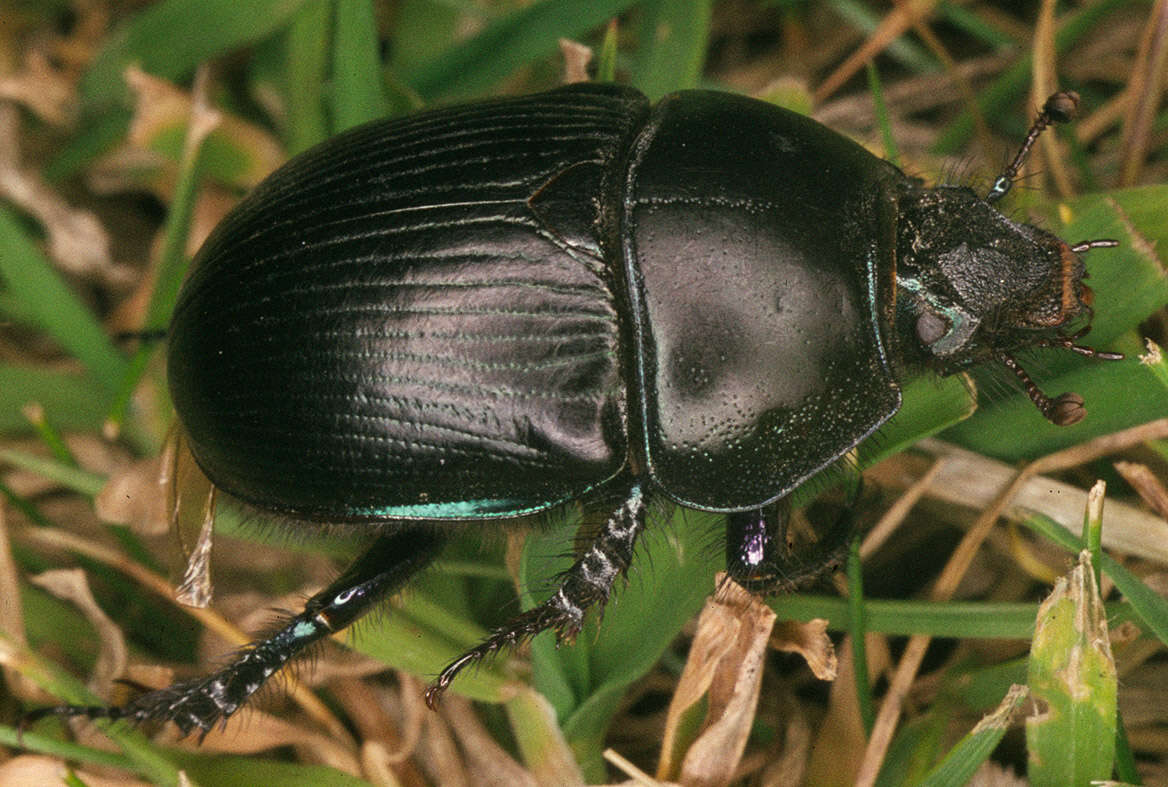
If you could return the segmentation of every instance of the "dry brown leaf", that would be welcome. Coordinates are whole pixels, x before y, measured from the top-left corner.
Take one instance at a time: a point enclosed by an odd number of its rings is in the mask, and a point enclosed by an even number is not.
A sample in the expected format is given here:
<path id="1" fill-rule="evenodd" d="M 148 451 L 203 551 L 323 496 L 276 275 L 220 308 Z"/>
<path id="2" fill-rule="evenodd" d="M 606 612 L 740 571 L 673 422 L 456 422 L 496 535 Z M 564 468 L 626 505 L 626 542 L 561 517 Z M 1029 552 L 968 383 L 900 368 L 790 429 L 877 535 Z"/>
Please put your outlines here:
<path id="1" fill-rule="evenodd" d="M 128 135 L 128 142 L 134 147 L 146 150 L 154 149 L 158 137 L 186 127 L 192 115 L 192 97 L 167 81 L 148 74 L 137 68 L 129 68 L 126 73 L 126 79 L 137 100 Z M 237 180 L 233 185 L 244 188 L 252 188 L 288 158 L 281 145 L 271 134 L 257 126 L 232 115 L 222 113 L 214 134 L 222 135 L 231 141 L 232 146 L 244 150 L 248 167 L 237 175 Z"/>
<path id="2" fill-rule="evenodd" d="M 397 787 L 402 784 L 394 771 L 386 748 L 381 742 L 374 740 L 368 740 L 361 744 L 359 756 L 364 777 L 376 785 L 382 785 L 386 787 Z"/>
<path id="3" fill-rule="evenodd" d="M 182 739 L 183 746 L 198 747 L 200 751 L 248 755 L 286 746 L 295 746 L 311 751 L 311 759 L 357 777 L 363 772 L 357 754 L 330 735 L 321 733 L 313 729 L 249 707 L 228 718 L 225 729 L 216 725 L 201 743 L 196 744 L 194 738 Z M 164 733 L 178 744 L 177 731 L 168 725 Z"/>
<path id="4" fill-rule="evenodd" d="M 0 787 L 29 787 L 35 785 L 62 785 L 67 783 L 66 778 L 70 773 L 69 766 L 61 760 L 43 755 L 26 754 L 17 756 L 0 765 Z M 72 772 L 82 783 L 91 787 L 149 787 L 149 783 L 122 776 L 104 776 L 85 770 L 73 770 Z"/>
<path id="5" fill-rule="evenodd" d="M 827 714 L 815 734 L 815 740 L 811 749 L 811 758 L 807 766 L 809 783 L 820 785 L 850 785 L 859 767 L 866 743 L 866 738 L 859 711 L 859 705 L 855 691 L 854 666 L 851 656 L 851 649 L 844 644 L 838 663 L 838 676 L 831 686 Z"/>
<path id="6" fill-rule="evenodd" d="M 34 48 L 26 51 L 22 69 L 14 75 L 0 77 L 0 99 L 12 101 L 25 107 L 46 123 L 56 126 L 68 126 L 76 119 L 79 103 L 74 81 L 63 71 L 54 67 L 51 59 L 40 49 Z"/>
<path id="7" fill-rule="evenodd" d="M 444 719 L 437 714 L 428 714 L 425 718 L 424 728 L 418 749 L 418 757 L 422 762 L 424 769 L 435 784 L 450 785 L 454 787 L 469 787 L 472 783 L 456 744 Z"/>
<path id="8" fill-rule="evenodd" d="M 100 696 L 108 696 L 115 678 L 125 672 L 127 660 L 127 651 L 122 631 L 105 613 L 97 603 L 90 590 L 85 573 L 82 569 L 49 570 L 31 578 L 33 583 L 57 597 L 70 602 L 77 607 L 94 628 L 99 638 L 99 650 L 88 686 L 92 691 Z"/>
<path id="9" fill-rule="evenodd" d="M 1124 461 L 1114 463 L 1115 468 L 1136 491 L 1148 506 L 1158 513 L 1161 518 L 1168 519 L 1168 492 L 1162 480 L 1155 475 L 1150 468 L 1142 464 Z"/>
<path id="10" fill-rule="evenodd" d="M 806 622 L 783 621 L 776 625 L 772 640 L 772 646 L 781 651 L 797 653 L 803 657 L 815 676 L 821 680 L 832 681 L 836 679 L 838 663 L 833 643 L 827 633 L 828 621 L 824 619 L 814 619 Z"/>
<path id="11" fill-rule="evenodd" d="M 558 43 L 564 63 L 564 69 L 563 84 L 570 84 L 586 82 L 590 79 L 587 68 L 593 57 L 592 49 L 585 45 L 562 37 Z"/>
<path id="12" fill-rule="evenodd" d="M 444 699 L 440 712 L 445 718 L 458 741 L 467 761 L 467 769 L 475 783 L 492 787 L 539 787 L 535 777 L 501 747 L 484 727 L 467 700 L 456 696 L 451 696 Z M 419 689 L 418 696 L 422 695 Z"/>
<path id="13" fill-rule="evenodd" d="M 16 644 L 22 647 L 27 646 L 23 608 L 21 603 L 18 570 L 12 554 L 8 533 L 6 504 L 0 500 L 0 630 Z M 15 697 L 26 700 L 45 696 L 38 687 L 15 670 L 5 667 L 3 671 L 7 689 Z"/>
<path id="14" fill-rule="evenodd" d="M 95 513 L 104 522 L 128 526 L 135 532 L 142 535 L 162 535 L 169 531 L 170 522 L 166 497 L 162 492 L 160 485 L 161 464 L 160 457 L 156 456 L 133 462 L 111 475 L 102 489 L 96 496 L 94 502 Z"/>
<path id="15" fill-rule="evenodd" d="M 58 268 L 74 275 L 95 279 L 114 289 L 125 289 L 136 276 L 130 267 L 115 264 L 111 257 L 109 236 L 104 227 L 92 212 L 74 208 L 41 178 L 37 171 L 20 166 L 20 116 L 15 106 L 0 104 L 0 195 L 34 216 L 46 231 L 48 253 Z"/>
<path id="16" fill-rule="evenodd" d="M 657 778 L 662 779 L 675 778 L 685 785 L 715 785 L 729 783 L 737 769 L 753 724 L 767 647 L 775 621 L 774 612 L 755 596 L 721 575 L 717 580 L 720 591 L 707 601 L 700 617 L 688 660 L 669 710 Z M 707 698 L 705 717 L 699 734 L 690 743 L 681 738 L 681 731 L 687 727 L 686 720 L 703 696 Z"/>
<path id="17" fill-rule="evenodd" d="M 765 767 L 759 775 L 758 782 L 762 787 L 785 787 L 789 785 L 804 783 L 812 743 L 811 726 L 799 707 L 792 706 L 792 712 L 787 721 L 784 731 L 783 742 L 779 755 Z"/>

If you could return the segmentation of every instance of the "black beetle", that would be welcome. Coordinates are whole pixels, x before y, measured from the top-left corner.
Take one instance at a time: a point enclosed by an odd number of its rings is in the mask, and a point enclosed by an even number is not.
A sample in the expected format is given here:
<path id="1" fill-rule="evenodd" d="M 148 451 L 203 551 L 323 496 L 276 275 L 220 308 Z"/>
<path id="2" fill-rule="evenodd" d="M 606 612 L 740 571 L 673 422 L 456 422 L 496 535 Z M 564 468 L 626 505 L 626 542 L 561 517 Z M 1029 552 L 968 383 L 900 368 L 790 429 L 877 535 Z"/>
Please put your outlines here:
<path id="1" fill-rule="evenodd" d="M 632 88 L 592 84 L 372 123 L 325 142 L 278 170 L 220 224 L 197 257 L 169 328 L 169 380 L 178 416 L 198 464 L 219 489 L 257 508 L 308 522 L 367 524 L 376 538 L 366 553 L 281 628 L 211 676 L 146 694 L 119 708 L 62 707 L 36 712 L 173 721 L 186 733 L 224 720 L 294 654 L 351 622 L 433 560 L 459 523 L 526 516 L 575 500 L 612 501 L 606 522 L 549 600 L 519 616 L 445 669 L 426 695 L 432 705 L 462 667 L 548 628 L 570 638 L 628 566 L 651 498 L 727 514 L 729 573 L 759 591 L 783 587 L 789 572 L 781 554 L 786 495 L 877 430 L 900 406 L 900 380 L 915 367 L 946 374 L 989 360 L 1013 369 L 1044 416 L 1054 424 L 1072 424 L 1086 413 L 1077 394 L 1045 397 L 1012 357 L 1018 349 L 1047 345 L 1112 358 L 1074 343 L 1089 328 L 1091 295 L 1079 254 L 1111 240 L 1068 245 L 1046 231 L 1009 220 L 995 209 L 1039 131 L 1074 112 L 1073 93 L 1051 97 L 1017 157 L 985 199 L 963 187 L 930 188 L 808 118 L 742 96 L 698 91 L 672 94 L 654 107 Z"/>

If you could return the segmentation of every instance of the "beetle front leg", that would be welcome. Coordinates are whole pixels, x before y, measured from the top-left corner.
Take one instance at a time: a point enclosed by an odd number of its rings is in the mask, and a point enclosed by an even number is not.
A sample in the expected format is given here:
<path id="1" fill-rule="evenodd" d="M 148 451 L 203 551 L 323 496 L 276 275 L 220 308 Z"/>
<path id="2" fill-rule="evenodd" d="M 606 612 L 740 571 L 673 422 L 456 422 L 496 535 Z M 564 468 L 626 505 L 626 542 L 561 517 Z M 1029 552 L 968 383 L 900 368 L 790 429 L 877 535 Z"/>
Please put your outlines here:
<path id="1" fill-rule="evenodd" d="M 446 689 L 462 669 L 501 649 L 514 646 L 545 630 L 555 629 L 559 641 L 570 641 L 579 632 L 587 609 L 597 603 L 603 605 L 607 600 L 614 583 L 629 567 L 637 538 L 644 528 L 646 517 L 646 504 L 642 483 L 636 479 L 630 485 L 624 501 L 609 517 L 588 548 L 565 573 L 559 589 L 548 599 L 493 631 L 487 639 L 449 664 L 426 691 L 426 702 L 432 708 L 436 707 Z"/>

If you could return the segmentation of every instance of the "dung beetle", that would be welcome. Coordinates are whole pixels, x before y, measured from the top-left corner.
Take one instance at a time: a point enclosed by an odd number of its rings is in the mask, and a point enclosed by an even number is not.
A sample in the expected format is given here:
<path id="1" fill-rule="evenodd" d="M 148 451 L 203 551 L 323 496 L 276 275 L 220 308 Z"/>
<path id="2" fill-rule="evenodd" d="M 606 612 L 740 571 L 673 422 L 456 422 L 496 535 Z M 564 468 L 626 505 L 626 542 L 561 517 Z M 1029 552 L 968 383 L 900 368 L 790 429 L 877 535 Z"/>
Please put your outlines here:
<path id="1" fill-rule="evenodd" d="M 991 361 L 1010 368 L 1047 421 L 1066 426 L 1086 414 L 1077 394 L 1044 395 L 1013 357 L 1021 349 L 1056 346 L 1094 357 L 1118 357 L 1075 344 L 1091 324 L 1091 299 L 1080 254 L 1114 241 L 1067 244 L 1045 230 L 1010 220 L 995 208 L 1041 129 L 1074 113 L 1074 94 L 1049 99 L 1021 150 L 986 198 L 959 186 L 930 188 L 811 119 L 750 98 L 702 90 L 672 94 L 654 106 L 630 87 L 589 84 L 371 123 L 325 142 L 276 171 L 220 224 L 198 253 L 169 327 L 168 374 L 174 405 L 194 458 L 218 490 L 251 506 L 301 522 L 366 525 L 373 544 L 341 576 L 278 629 L 213 675 L 142 695 L 122 707 L 57 707 L 34 713 L 174 722 L 185 734 L 224 721 L 297 652 L 351 623 L 433 560 L 449 536 L 469 523 L 530 517 L 574 500 L 607 507 L 605 520 L 550 599 L 515 618 L 444 669 L 426 695 L 432 706 L 462 668 L 549 628 L 570 639 L 629 566 L 651 500 L 728 514 L 728 573 L 759 592 L 784 588 L 789 576 L 782 552 L 787 495 L 877 430 L 901 407 L 900 382 L 919 368 L 943 375 Z"/>

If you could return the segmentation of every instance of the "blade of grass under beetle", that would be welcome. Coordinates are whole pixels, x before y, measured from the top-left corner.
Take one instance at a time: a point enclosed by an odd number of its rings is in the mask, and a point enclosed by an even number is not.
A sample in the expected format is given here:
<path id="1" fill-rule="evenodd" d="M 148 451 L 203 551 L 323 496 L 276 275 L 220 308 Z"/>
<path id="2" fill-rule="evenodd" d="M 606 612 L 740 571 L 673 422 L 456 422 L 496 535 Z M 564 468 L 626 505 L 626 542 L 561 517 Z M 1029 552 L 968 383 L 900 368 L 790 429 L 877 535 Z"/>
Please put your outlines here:
<path id="1" fill-rule="evenodd" d="M 1089 415 L 1084 421 L 1066 429 L 1043 428 L 1030 403 L 1004 375 L 991 369 L 978 377 L 993 389 L 1013 392 L 992 401 L 984 401 L 971 419 L 947 431 L 944 437 L 983 454 L 1009 460 L 1031 457 L 1162 416 L 1166 390 L 1156 371 L 1140 364 L 1135 356 L 1143 349 L 1126 335 L 1151 314 L 1168 304 L 1168 277 L 1158 249 L 1168 248 L 1168 224 L 1161 206 L 1168 201 L 1168 186 L 1150 186 L 1079 198 L 1064 206 L 1073 220 L 1057 232 L 1071 242 L 1095 238 L 1114 238 L 1120 241 L 1120 248 L 1095 250 L 1086 256 L 1095 298 L 1092 331 L 1085 341 L 1089 346 L 1126 351 L 1130 356 L 1124 361 L 1099 361 L 1051 349 L 1027 353 L 1022 360 L 1042 388 L 1052 394 L 1074 390 L 1084 397 Z"/>
<path id="2" fill-rule="evenodd" d="M 932 376 L 920 376 L 909 381 L 902 387 L 902 408 L 874 434 L 876 435 L 857 446 L 860 467 L 868 467 L 907 448 L 923 438 L 937 433 L 963 421 L 977 409 L 972 390 L 963 376 L 956 375 L 943 379 Z"/>
<path id="3" fill-rule="evenodd" d="M 526 612 L 555 592 L 556 579 L 571 566 L 575 558 L 573 550 L 580 524 L 578 510 L 565 510 L 562 515 L 553 514 L 543 527 L 532 530 L 525 539 L 518 567 L 520 606 Z M 533 669 L 532 681 L 535 687 L 554 707 L 558 718 L 564 718 L 572 711 L 586 687 L 578 679 L 587 669 L 587 650 L 591 644 L 591 639 L 579 636 L 573 646 L 560 655 L 554 632 L 545 632 L 533 638 L 530 645 Z M 569 668 L 568 659 L 574 659 L 575 663 Z"/>
<path id="4" fill-rule="evenodd" d="M 854 451 L 832 465 L 823 472 L 792 492 L 791 502 L 794 507 L 806 506 L 826 488 L 837 481 L 841 473 L 850 471 L 849 466 L 852 462 L 862 470 L 908 448 L 915 443 L 954 425 L 969 417 L 976 409 L 975 391 L 963 374 L 941 379 L 932 375 L 923 375 L 911 379 L 902 385 L 902 406 L 898 412 L 870 436 L 858 445 Z"/>
<path id="5" fill-rule="evenodd" d="M 536 687 L 555 707 L 565 733 L 587 772 L 601 762 L 603 735 L 628 685 L 649 671 L 686 622 L 694 616 L 712 589 L 714 573 L 721 567 L 722 558 L 716 534 L 720 518 L 714 515 L 678 510 L 671 519 L 664 519 L 659 509 L 651 508 L 646 529 L 640 540 L 627 582 L 618 580 L 602 616 L 592 613 L 573 646 L 557 648 L 553 632 L 543 633 L 532 640 L 533 678 Z M 532 533 L 525 545 L 521 569 L 526 609 L 554 589 L 548 579 L 572 564 L 571 545 L 575 542 L 576 523 L 569 518 L 553 527 Z"/>
<path id="6" fill-rule="evenodd" d="M 1089 415 L 1081 422 L 1071 427 L 1057 428 L 1048 425 L 1022 393 L 986 403 L 972 419 L 946 432 L 942 437 L 976 452 L 1007 461 L 1035 458 L 1075 444 L 1163 417 L 1168 396 L 1168 387 L 1154 368 L 1143 365 L 1134 355 L 1124 361 L 1092 363 L 1088 358 L 1080 369 L 1053 377 L 1042 378 L 1040 385 L 1052 392 L 1075 391 L 1084 397 Z"/>
<path id="7" fill-rule="evenodd" d="M 1114 238 L 1121 244 L 1118 248 L 1093 250 L 1085 255 L 1090 278 L 1087 282 L 1095 293 L 1093 327 L 1085 343 L 1098 347 L 1136 326 L 1150 314 L 1168 304 L 1168 264 L 1164 255 L 1168 245 L 1168 216 L 1163 209 L 1168 202 L 1168 184 L 1124 189 L 1101 194 L 1085 195 L 1067 203 L 1057 203 L 1060 218 L 1068 219 L 1055 229 L 1056 234 L 1072 243 L 1087 239 Z"/>
<path id="8" fill-rule="evenodd" d="M 356 632 L 345 635 L 349 646 L 390 666 L 427 680 L 433 677 L 441 666 L 447 664 L 483 639 L 487 632 L 472 621 L 451 614 L 441 605 L 430 602 L 422 592 L 417 592 L 412 588 L 402 596 L 400 605 L 396 604 L 383 615 L 375 615 L 371 622 L 358 624 Z M 505 690 L 509 680 L 504 671 L 505 657 L 485 660 L 463 671 L 451 685 L 449 691 L 474 700 L 498 704 L 506 698 Z"/>

